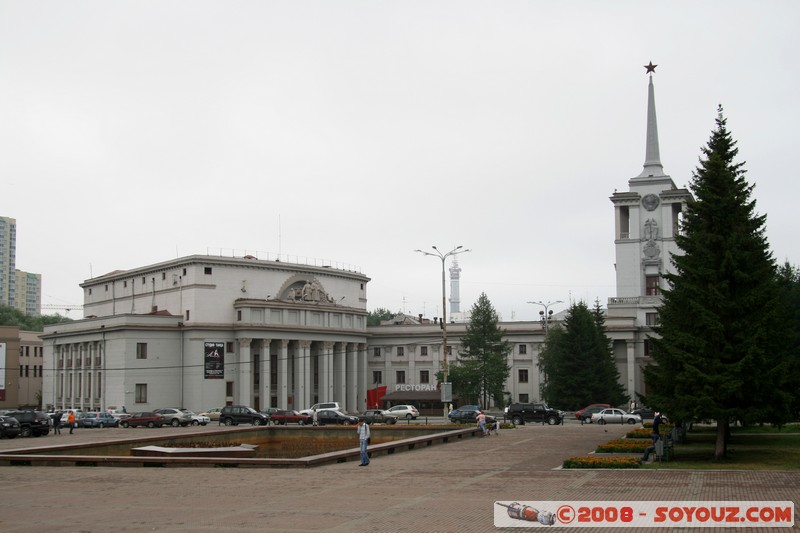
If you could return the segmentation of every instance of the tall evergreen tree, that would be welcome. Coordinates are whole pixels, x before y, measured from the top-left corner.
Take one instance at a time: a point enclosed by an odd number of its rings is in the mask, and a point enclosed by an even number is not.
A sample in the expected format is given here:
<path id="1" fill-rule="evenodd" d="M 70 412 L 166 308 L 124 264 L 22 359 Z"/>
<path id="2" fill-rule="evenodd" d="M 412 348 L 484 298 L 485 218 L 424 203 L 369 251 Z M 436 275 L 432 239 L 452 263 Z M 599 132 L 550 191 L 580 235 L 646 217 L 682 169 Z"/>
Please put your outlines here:
<path id="1" fill-rule="evenodd" d="M 490 398 L 498 405 L 503 405 L 504 399 L 503 390 L 510 371 L 507 359 L 512 347 L 508 342 L 503 340 L 504 332 L 498 325 L 499 321 L 498 315 L 485 293 L 482 293 L 471 309 L 470 318 L 465 334 L 462 338 L 459 354 L 459 361 L 451 365 L 449 370 L 454 394 L 471 401 L 479 401 L 484 408 L 488 406 Z"/>
<path id="2" fill-rule="evenodd" d="M 549 330 L 544 348 L 540 356 L 539 365 L 545 376 L 543 391 L 544 400 L 563 409 L 577 409 L 591 403 L 606 402 L 616 406 L 626 401 L 624 389 L 619 382 L 619 373 L 614 362 L 610 339 L 605 334 L 605 320 L 598 303 L 594 311 L 589 310 L 586 304 L 581 302 L 571 305 L 562 325 L 557 325 Z"/>
<path id="3" fill-rule="evenodd" d="M 775 265 L 765 235 L 765 216 L 755 214 L 755 201 L 751 199 L 753 188 L 745 179 L 744 163 L 734 162 L 738 152 L 720 106 L 713 131 L 689 186 L 695 198 L 689 203 L 676 241 L 684 253 L 672 257 L 676 273 L 665 276 L 670 285 L 664 292 L 660 313 L 660 326 L 654 329 L 660 338 L 653 339 L 651 354 L 655 363 L 645 369 L 649 404 L 660 406 L 677 419 L 714 419 L 717 423 L 715 458 L 721 459 L 726 455 L 730 422 L 735 417 L 744 421 L 764 420 L 787 410 L 780 393 L 784 379 L 781 340 L 777 323 L 779 312 Z"/>

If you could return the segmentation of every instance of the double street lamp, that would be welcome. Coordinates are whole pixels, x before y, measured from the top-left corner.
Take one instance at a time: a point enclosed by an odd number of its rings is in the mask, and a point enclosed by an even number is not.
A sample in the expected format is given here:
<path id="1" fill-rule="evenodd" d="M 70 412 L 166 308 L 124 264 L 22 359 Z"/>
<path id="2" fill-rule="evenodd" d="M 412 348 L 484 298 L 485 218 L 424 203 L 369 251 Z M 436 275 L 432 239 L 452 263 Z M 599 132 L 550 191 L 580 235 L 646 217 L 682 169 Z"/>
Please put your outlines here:
<path id="1" fill-rule="evenodd" d="M 543 325 L 545 333 L 546 334 L 548 330 L 549 324 L 552 318 L 553 312 L 554 311 L 550 310 L 548 312 L 549 306 L 560 303 L 564 303 L 561 301 L 557 301 L 549 302 L 545 303 L 540 301 L 530 301 L 526 303 L 533 304 L 543 306 L 544 310 L 539 312 L 540 320 Z"/>
<path id="2" fill-rule="evenodd" d="M 429 252 L 418 249 L 414 251 L 424 255 L 436 257 L 440 259 L 442 264 L 442 272 L 441 276 L 442 290 L 442 302 L 441 325 L 443 337 L 443 383 L 448 383 L 447 343 L 446 297 L 446 293 L 445 262 L 448 257 L 471 251 L 468 249 L 463 249 L 463 246 L 458 246 L 443 254 L 435 245 L 431 248 L 436 252 Z M 444 407 L 445 415 L 447 414 L 447 406 Z"/>

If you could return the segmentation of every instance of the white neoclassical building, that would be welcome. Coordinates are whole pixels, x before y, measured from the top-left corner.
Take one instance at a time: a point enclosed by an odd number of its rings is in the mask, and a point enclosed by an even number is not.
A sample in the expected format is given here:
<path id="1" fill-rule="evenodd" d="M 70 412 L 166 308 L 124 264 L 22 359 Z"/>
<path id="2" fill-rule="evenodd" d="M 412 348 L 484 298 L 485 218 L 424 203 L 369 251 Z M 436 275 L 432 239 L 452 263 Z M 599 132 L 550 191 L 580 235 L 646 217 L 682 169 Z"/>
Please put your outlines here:
<path id="1" fill-rule="evenodd" d="M 386 387 L 383 404 L 413 403 L 425 414 L 442 413 L 436 375 L 443 365 L 441 325 L 409 317 L 384 326 L 367 327 L 367 277 L 356 270 L 328 265 L 317 266 L 245 256 L 228 258 L 199 254 L 130 270 L 113 272 L 84 282 L 84 320 L 46 327 L 44 335 L 43 407 L 101 409 L 113 406 L 141 410 L 172 406 L 200 410 L 229 404 L 304 409 L 319 401 L 338 401 L 349 411 L 362 411 L 367 405 L 368 392 Z M 606 325 L 623 386 L 630 396 L 647 392 L 641 369 L 649 362 L 648 337 L 657 321 L 665 273 L 671 272 L 670 254 L 679 253 L 674 239 L 690 193 L 677 187 L 660 163 L 653 83 L 651 75 L 648 88 L 646 154 L 643 172 L 628 180 L 628 191 L 613 193 L 617 296 L 609 299 Z M 513 348 L 509 361 L 511 370 L 505 389 L 508 401 L 539 401 L 543 378 L 537 365 L 545 334 L 542 322 L 502 322 L 500 326 Z M 448 363 L 458 359 L 459 341 L 465 331 L 464 322 L 448 324 Z M 460 314 L 458 286 L 461 268 L 455 263 L 451 271 L 451 310 Z"/>

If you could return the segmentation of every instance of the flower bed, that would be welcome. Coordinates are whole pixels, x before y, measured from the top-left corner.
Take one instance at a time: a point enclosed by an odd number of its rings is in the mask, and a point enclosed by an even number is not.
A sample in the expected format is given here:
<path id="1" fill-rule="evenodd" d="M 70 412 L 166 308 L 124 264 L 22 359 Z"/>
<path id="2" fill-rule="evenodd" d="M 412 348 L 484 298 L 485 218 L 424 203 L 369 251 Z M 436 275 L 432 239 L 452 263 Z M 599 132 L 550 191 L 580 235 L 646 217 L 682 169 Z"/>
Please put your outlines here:
<path id="1" fill-rule="evenodd" d="M 640 468 L 640 462 L 638 457 L 606 457 L 587 456 L 583 457 L 573 457 L 566 459 L 563 463 L 562 467 L 566 469 L 615 469 Z"/>
<path id="2" fill-rule="evenodd" d="M 598 445 L 594 452 L 599 453 L 643 453 L 646 447 L 652 445 L 652 440 L 648 439 L 617 439 L 604 444 Z"/>
<path id="3" fill-rule="evenodd" d="M 651 438 L 652 428 L 652 424 L 650 424 L 649 427 L 647 426 L 629 431 L 626 434 L 626 438 L 640 439 L 645 438 Z M 675 425 L 670 425 L 662 424 L 660 428 L 660 432 L 662 436 L 668 434 L 672 429 Z"/>

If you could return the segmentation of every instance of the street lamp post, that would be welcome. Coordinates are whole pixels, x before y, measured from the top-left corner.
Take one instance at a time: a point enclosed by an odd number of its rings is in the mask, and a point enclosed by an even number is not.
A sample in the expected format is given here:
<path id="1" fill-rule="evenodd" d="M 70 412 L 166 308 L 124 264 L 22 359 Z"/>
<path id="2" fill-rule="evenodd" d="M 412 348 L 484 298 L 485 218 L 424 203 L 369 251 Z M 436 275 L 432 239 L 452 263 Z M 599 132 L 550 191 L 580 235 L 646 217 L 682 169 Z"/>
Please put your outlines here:
<path id="1" fill-rule="evenodd" d="M 557 301 L 549 302 L 545 303 L 540 301 L 529 301 L 526 303 L 533 304 L 543 306 L 544 310 L 539 312 L 540 316 L 540 320 L 544 327 L 545 334 L 547 333 L 549 325 L 550 320 L 552 319 L 553 311 L 549 310 L 548 312 L 549 306 L 560 303 L 564 303 L 561 301 Z"/>
<path id="2" fill-rule="evenodd" d="M 447 341 L 446 301 L 446 289 L 445 266 L 446 258 L 470 251 L 469 249 L 463 249 L 463 246 L 458 246 L 443 254 L 435 245 L 431 247 L 436 252 L 429 252 L 417 249 L 415 251 L 427 256 L 431 256 L 439 258 L 442 264 L 442 273 L 441 277 L 442 289 L 442 302 L 441 325 L 443 337 L 443 383 L 448 383 Z M 445 404 L 444 409 L 444 413 L 447 417 L 447 407 Z"/>

